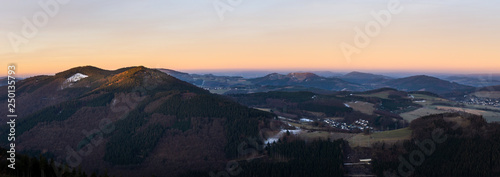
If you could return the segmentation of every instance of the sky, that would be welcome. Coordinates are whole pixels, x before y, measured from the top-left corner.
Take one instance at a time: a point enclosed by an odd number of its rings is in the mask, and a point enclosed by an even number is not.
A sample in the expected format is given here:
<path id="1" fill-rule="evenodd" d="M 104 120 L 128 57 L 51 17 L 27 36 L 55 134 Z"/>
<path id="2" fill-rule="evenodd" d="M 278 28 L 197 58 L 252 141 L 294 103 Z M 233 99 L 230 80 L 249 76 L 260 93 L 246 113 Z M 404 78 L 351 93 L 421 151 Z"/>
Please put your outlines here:
<path id="1" fill-rule="evenodd" d="M 3 65 L 16 64 L 18 75 L 54 74 L 78 66 L 91 65 L 106 69 L 116 69 L 124 67 L 141 65 L 152 68 L 165 68 L 183 71 L 211 70 L 282 70 L 363 71 L 414 71 L 464 73 L 500 73 L 500 1 L 472 0 L 302 0 L 131 0 L 87 0 L 83 1 L 69 0 L 37 0 L 33 1 L 4 1 L 0 7 L 0 60 Z M 390 14 L 390 19 L 382 15 L 383 25 L 373 14 Z M 367 40 L 356 40 L 363 34 Z M 0 72 L 7 73 L 6 66 Z"/>

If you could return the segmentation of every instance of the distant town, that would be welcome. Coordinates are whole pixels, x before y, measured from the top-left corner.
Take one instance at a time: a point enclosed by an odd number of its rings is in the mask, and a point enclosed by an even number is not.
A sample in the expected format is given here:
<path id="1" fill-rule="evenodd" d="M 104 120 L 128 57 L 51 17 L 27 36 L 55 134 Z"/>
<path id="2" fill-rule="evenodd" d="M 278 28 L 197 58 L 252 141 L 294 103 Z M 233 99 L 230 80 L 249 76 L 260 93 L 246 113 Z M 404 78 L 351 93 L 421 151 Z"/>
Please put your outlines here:
<path id="1" fill-rule="evenodd" d="M 463 96 L 465 97 L 464 101 L 461 101 L 461 103 L 472 105 L 478 105 L 487 106 L 500 107 L 500 99 L 490 98 L 476 97 L 478 96 L 472 95 L 467 95 Z"/>

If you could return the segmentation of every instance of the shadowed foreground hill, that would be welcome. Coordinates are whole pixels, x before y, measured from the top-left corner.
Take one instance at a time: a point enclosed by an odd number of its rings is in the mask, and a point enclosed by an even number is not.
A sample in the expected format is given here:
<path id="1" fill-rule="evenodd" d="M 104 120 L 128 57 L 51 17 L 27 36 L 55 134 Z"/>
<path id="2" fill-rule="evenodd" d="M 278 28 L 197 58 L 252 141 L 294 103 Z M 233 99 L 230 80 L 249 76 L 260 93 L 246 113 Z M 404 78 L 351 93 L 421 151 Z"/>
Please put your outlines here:
<path id="1" fill-rule="evenodd" d="M 399 174 L 398 176 L 413 176 L 418 177 L 441 176 L 500 176 L 500 125 L 496 123 L 488 123 L 480 116 L 464 113 L 445 113 L 423 117 L 412 121 L 410 127 L 413 130 L 412 139 L 404 142 L 400 145 L 391 146 L 384 144 L 375 145 L 373 149 L 375 156 L 373 166 L 376 173 L 380 176 L 392 176 Z M 422 160 L 417 156 L 422 155 Z"/>
<path id="2" fill-rule="evenodd" d="M 41 154 L 73 167 L 80 167 L 89 174 L 93 172 L 107 170 L 109 174 L 120 176 L 150 176 L 156 174 L 170 174 L 167 176 L 175 176 L 188 170 L 224 169 L 226 161 L 238 157 L 238 145 L 248 138 L 260 138 L 259 131 L 269 125 L 272 114 L 248 108 L 170 76 L 162 72 L 142 67 L 133 67 L 110 71 L 88 66 L 75 68 L 59 73 L 54 76 L 38 76 L 26 79 L 18 84 L 18 97 L 19 109 L 26 113 L 19 116 L 16 137 L 17 151 L 35 155 Z M 2 147 L 8 147 L 6 140 L 2 140 Z M 1 137 L 7 136 L 2 132 Z"/>

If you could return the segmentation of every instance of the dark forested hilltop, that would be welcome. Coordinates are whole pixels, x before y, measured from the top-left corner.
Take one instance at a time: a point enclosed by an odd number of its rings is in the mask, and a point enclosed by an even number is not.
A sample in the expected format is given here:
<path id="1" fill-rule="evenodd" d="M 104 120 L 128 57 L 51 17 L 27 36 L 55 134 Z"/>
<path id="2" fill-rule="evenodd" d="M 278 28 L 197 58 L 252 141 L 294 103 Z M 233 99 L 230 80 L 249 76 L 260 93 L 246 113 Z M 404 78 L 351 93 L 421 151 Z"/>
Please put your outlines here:
<path id="1" fill-rule="evenodd" d="M 373 167 L 378 176 L 413 176 L 418 177 L 441 176 L 500 176 L 500 125 L 497 123 L 488 123 L 480 116 L 464 113 L 448 113 L 444 114 L 432 115 L 414 120 L 409 126 L 413 131 L 411 139 L 400 145 L 387 145 L 383 143 L 379 143 L 373 147 L 374 155 L 375 153 Z"/>

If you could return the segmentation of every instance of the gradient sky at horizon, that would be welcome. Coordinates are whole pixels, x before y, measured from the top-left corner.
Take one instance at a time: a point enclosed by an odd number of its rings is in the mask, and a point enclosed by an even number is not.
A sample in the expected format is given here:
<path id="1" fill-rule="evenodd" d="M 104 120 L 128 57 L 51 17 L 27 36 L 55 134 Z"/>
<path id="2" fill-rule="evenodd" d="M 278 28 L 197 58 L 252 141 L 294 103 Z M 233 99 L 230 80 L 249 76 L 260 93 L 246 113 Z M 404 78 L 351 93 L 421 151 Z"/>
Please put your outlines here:
<path id="1" fill-rule="evenodd" d="M 24 17 L 31 20 L 34 14 L 43 10 L 36 1 L 5 1 L 0 8 L 0 57 L 3 64 L 16 63 L 21 74 L 27 75 L 56 73 L 76 66 L 91 65 L 107 69 L 115 69 L 130 66 L 142 65 L 153 68 L 166 68 L 178 70 L 233 70 L 237 69 L 254 70 L 311 70 L 346 71 L 350 70 L 365 71 L 421 71 L 467 73 L 500 73 L 500 1 L 472 0 L 401 0 L 402 12 L 393 16 L 389 26 L 381 28 L 381 33 L 371 39 L 371 43 L 358 54 L 353 54 L 351 62 L 344 58 L 339 46 L 342 41 L 352 45 L 356 27 L 363 29 L 366 23 L 375 20 L 369 12 L 387 9 L 388 0 L 354 0 L 350 1 L 330 0 L 245 0 L 231 11 L 224 14 L 224 21 L 220 20 L 213 6 L 213 0 L 162 1 L 156 0 L 141 1 L 125 0 L 99 0 L 73 1 L 61 6 L 58 14 L 50 18 L 46 26 L 39 28 L 39 32 L 15 53 L 7 37 L 9 33 L 21 34 Z M 0 71 L 6 74 L 6 66 Z"/>

